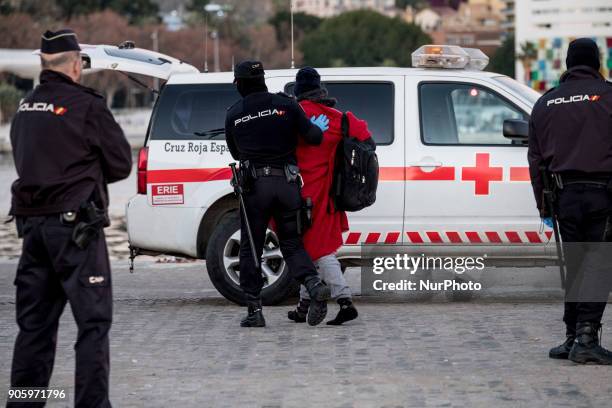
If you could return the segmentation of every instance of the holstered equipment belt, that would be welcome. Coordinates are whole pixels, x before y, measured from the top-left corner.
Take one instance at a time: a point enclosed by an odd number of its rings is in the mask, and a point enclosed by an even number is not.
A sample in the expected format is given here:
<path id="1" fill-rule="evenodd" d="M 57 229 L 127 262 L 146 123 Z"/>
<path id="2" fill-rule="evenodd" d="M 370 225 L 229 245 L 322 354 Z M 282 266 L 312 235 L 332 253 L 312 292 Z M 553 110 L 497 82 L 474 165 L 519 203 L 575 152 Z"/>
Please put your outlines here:
<path id="1" fill-rule="evenodd" d="M 583 174 L 561 173 L 555 173 L 553 176 L 557 188 L 561 190 L 565 186 L 579 184 L 595 186 L 603 188 L 610 188 L 612 183 L 612 174 Z"/>
<path id="2" fill-rule="evenodd" d="M 276 168 L 269 166 L 265 166 L 265 167 L 256 168 L 255 173 L 257 177 L 262 177 L 275 176 L 284 177 L 285 175 L 285 170 L 283 169 Z"/>

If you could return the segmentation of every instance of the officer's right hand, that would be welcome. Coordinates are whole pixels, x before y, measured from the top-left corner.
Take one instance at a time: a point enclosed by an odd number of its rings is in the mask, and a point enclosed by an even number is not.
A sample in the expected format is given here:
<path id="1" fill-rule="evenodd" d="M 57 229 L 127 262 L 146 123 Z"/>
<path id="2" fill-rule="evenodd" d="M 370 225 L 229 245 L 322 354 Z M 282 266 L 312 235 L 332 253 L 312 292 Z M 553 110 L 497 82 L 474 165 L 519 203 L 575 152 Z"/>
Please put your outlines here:
<path id="1" fill-rule="evenodd" d="M 553 228 L 553 221 L 552 217 L 543 217 L 541 219 L 544 225 L 545 225 L 550 228 Z"/>
<path id="2" fill-rule="evenodd" d="M 311 123 L 312 123 L 321 129 L 322 132 L 328 131 L 329 127 L 329 118 L 324 114 L 320 114 L 319 116 L 315 118 L 314 114 L 310 119 Z"/>

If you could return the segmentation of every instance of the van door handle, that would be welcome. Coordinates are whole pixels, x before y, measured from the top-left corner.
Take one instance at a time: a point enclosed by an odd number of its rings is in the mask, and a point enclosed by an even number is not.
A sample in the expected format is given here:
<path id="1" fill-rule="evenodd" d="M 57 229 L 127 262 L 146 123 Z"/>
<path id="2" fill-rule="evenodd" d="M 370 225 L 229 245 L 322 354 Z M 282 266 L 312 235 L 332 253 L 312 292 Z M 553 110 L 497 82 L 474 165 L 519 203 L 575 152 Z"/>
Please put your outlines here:
<path id="1" fill-rule="evenodd" d="M 410 166 L 419 167 L 433 167 L 437 168 L 442 166 L 442 163 L 437 161 L 429 160 L 425 160 L 423 161 L 411 163 L 407 164 Z"/>

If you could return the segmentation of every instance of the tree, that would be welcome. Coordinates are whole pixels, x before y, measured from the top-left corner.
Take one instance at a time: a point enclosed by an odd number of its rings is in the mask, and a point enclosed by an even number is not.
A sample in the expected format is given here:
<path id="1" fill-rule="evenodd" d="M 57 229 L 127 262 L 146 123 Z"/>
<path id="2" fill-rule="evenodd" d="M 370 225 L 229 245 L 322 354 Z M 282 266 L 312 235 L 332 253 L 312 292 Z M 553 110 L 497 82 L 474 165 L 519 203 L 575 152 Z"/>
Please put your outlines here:
<path id="1" fill-rule="evenodd" d="M 159 6 L 151 0 L 110 0 L 108 6 L 111 9 L 123 16 L 127 17 L 130 23 L 139 23 L 145 20 L 152 20 L 158 18 Z"/>
<path id="2" fill-rule="evenodd" d="M 515 45 L 514 36 L 511 35 L 507 37 L 499 48 L 495 52 L 491 59 L 488 70 L 515 78 Z"/>
<path id="3" fill-rule="evenodd" d="M 410 6 L 414 8 L 420 8 L 427 1 L 421 0 L 395 0 L 395 7 L 401 9 L 406 9 L 407 6 Z"/>
<path id="4" fill-rule="evenodd" d="M 129 26 L 127 19 L 109 10 L 106 11 L 83 15 L 74 18 L 71 22 L 71 26 L 77 34 L 80 42 L 91 44 L 110 44 L 115 45 L 129 39 L 146 48 L 148 44 L 142 44 L 140 34 L 141 30 L 135 27 Z M 94 88 L 105 94 L 108 106 L 110 107 L 117 92 L 131 85 L 130 81 L 124 76 L 117 72 L 113 72 L 109 70 L 88 74 L 83 77 L 83 83 L 87 86 Z"/>
<path id="5" fill-rule="evenodd" d="M 191 1 L 187 6 L 187 10 L 191 12 L 195 12 L 204 13 L 204 9 L 206 5 L 211 1 L 209 0 L 191 0 Z"/>
<path id="6" fill-rule="evenodd" d="M 283 47 L 289 46 L 291 33 L 290 20 L 290 11 L 282 10 L 276 13 L 269 19 L 269 23 L 274 27 L 278 43 Z M 298 42 L 307 34 L 317 29 L 323 20 L 316 16 L 315 16 L 300 12 L 298 13 L 294 13 L 294 29 L 295 41 Z"/>
<path id="7" fill-rule="evenodd" d="M 0 123 L 8 122 L 12 117 L 16 111 L 20 100 L 23 96 L 22 92 L 12 85 L 5 83 L 0 83 Z"/>
<path id="8" fill-rule="evenodd" d="M 305 64 L 316 66 L 373 66 L 388 65 L 411 66 L 411 53 L 421 45 L 432 42 L 430 38 L 418 26 L 406 23 L 398 18 L 391 18 L 372 11 L 361 10 L 347 13 L 325 20 L 318 29 L 306 36 L 301 44 Z"/>
<path id="9" fill-rule="evenodd" d="M 7 15 L 12 13 L 13 11 L 14 13 L 14 9 L 9 0 L 0 0 L 0 15 Z"/>
<path id="10" fill-rule="evenodd" d="M 151 0 L 54 0 L 61 11 L 62 16 L 68 20 L 78 15 L 90 14 L 99 11 L 110 9 L 115 11 L 121 15 L 127 17 L 130 23 L 140 22 L 144 19 L 152 18 L 156 17 L 159 10 L 158 5 Z"/>
<path id="11" fill-rule="evenodd" d="M 88 14 L 97 11 L 101 10 L 103 8 L 103 1 L 99 0 L 55 0 L 57 4 L 61 11 L 63 18 L 70 20 L 73 16 L 81 14 Z"/>
<path id="12" fill-rule="evenodd" d="M 44 29 L 37 23 L 35 23 L 30 15 L 21 13 L 15 13 L 8 15 L 0 15 L 0 48 L 28 48 L 33 49 L 40 47 L 40 36 Z"/>

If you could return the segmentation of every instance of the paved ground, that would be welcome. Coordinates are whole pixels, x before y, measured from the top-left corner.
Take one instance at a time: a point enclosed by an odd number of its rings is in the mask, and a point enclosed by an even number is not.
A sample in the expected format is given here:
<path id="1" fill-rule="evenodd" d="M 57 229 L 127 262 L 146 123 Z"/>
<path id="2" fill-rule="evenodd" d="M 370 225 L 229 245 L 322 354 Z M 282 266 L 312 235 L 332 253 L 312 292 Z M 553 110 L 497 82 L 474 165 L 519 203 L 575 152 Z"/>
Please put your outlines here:
<path id="1" fill-rule="evenodd" d="M 502 407 L 609 407 L 612 390 L 612 369 L 601 367 L 583 367 L 547 359 L 547 349 L 564 335 L 559 320 L 560 306 L 552 303 L 381 303 L 362 298 L 356 300 L 362 317 L 343 327 L 322 326 L 314 328 L 289 322 L 285 316 L 289 306 L 266 307 L 267 328 L 263 329 L 241 329 L 238 324 L 242 309 L 221 299 L 205 277 L 204 264 L 168 265 L 141 262 L 132 276 L 121 262 L 114 269 L 115 321 L 112 332 L 112 355 L 111 398 L 116 407 Z M 0 263 L 0 391 L 7 388 L 12 344 L 15 334 L 13 292 L 14 263 Z M 72 396 L 74 325 L 67 311 L 61 324 L 57 359 L 51 385 L 67 387 Z M 358 283 L 358 270 L 349 270 L 352 286 Z M 610 344 L 612 330 L 606 325 L 603 341 Z M 70 406 L 63 403 L 49 406 Z"/>

